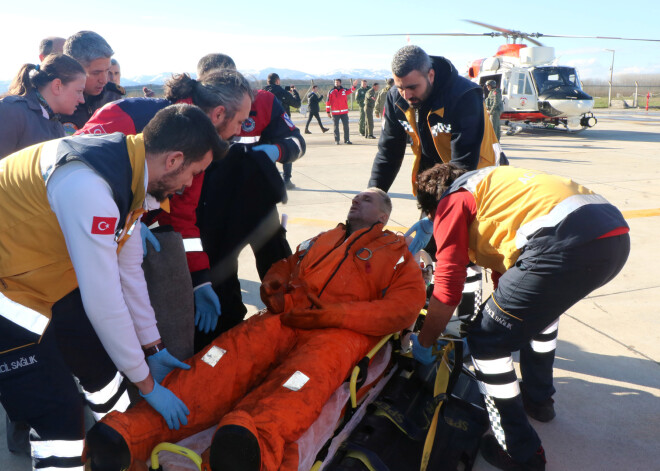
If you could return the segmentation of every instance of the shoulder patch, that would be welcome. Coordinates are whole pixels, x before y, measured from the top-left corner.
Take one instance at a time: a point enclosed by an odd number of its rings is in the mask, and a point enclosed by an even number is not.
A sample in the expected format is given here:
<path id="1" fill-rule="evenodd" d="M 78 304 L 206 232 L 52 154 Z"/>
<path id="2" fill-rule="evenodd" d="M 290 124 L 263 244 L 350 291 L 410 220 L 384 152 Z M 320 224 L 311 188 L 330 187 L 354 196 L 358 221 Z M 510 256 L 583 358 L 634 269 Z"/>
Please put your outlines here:
<path id="1" fill-rule="evenodd" d="M 256 127 L 256 123 L 254 119 L 250 115 L 243 123 L 241 127 L 242 131 L 248 133 L 248 132 L 252 132 L 255 128 Z"/>
<path id="2" fill-rule="evenodd" d="M 74 123 L 68 122 L 67 123 L 63 123 L 63 126 L 66 134 L 69 136 L 73 135 L 78 129 L 76 125 Z"/>
<path id="3" fill-rule="evenodd" d="M 286 112 L 282 114 L 282 119 L 283 119 L 291 131 L 295 129 L 295 126 Z"/>

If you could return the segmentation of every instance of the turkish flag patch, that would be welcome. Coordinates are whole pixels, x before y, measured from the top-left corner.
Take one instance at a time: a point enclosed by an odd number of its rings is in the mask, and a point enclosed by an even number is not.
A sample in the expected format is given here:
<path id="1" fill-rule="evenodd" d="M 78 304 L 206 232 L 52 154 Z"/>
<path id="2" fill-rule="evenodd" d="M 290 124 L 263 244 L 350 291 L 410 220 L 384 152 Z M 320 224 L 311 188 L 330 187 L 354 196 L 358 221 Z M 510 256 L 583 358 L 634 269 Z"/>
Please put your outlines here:
<path id="1" fill-rule="evenodd" d="M 114 229 L 117 222 L 117 218 L 113 217 L 98 217 L 93 217 L 91 233 L 94 234 L 106 235 L 110 235 L 114 234 Z"/>

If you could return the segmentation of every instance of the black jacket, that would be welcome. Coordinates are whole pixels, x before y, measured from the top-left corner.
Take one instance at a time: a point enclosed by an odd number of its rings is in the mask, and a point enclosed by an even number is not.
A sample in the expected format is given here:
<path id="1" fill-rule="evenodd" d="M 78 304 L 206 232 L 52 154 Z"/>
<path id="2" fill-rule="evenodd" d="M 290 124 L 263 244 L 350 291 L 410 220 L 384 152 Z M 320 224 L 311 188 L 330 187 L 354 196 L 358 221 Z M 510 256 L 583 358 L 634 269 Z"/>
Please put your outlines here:
<path id="1" fill-rule="evenodd" d="M 284 109 L 287 114 L 290 115 L 290 107 L 297 108 L 301 107 L 301 100 L 297 90 L 293 89 L 293 94 L 284 90 L 280 85 L 270 84 L 266 86 L 265 85 L 264 89 L 274 94 L 277 99 L 281 102 Z"/>
<path id="2" fill-rule="evenodd" d="M 91 96 L 84 93 L 85 102 L 78 105 L 75 111 L 72 115 L 64 115 L 60 117 L 60 121 L 64 126 L 66 133 L 70 135 L 82 128 L 91 117 L 97 109 L 110 102 L 120 98 L 114 90 L 114 83 L 112 91 L 108 89 L 108 83 L 104 89 L 98 96 Z"/>
<path id="3" fill-rule="evenodd" d="M 423 171 L 443 161 L 434 143 L 434 136 L 445 135 L 451 151 L 450 161 L 460 167 L 470 170 L 476 169 L 480 159 L 480 150 L 485 131 L 484 106 L 482 89 L 478 85 L 459 75 L 450 61 L 442 57 L 432 57 L 435 76 L 431 95 L 422 105 L 417 115 L 417 126 L 419 137 L 421 154 L 418 173 Z M 410 110 L 410 106 L 400 95 L 396 87 L 392 87 L 387 96 L 384 115 L 384 126 L 379 140 L 378 151 L 373 164 L 369 187 L 375 186 L 388 191 L 400 169 L 411 127 L 405 112 Z"/>
<path id="4" fill-rule="evenodd" d="M 320 109 L 320 102 L 322 101 L 322 97 L 318 95 L 318 94 L 314 92 L 310 92 L 308 95 L 309 111 L 312 113 L 319 113 Z"/>

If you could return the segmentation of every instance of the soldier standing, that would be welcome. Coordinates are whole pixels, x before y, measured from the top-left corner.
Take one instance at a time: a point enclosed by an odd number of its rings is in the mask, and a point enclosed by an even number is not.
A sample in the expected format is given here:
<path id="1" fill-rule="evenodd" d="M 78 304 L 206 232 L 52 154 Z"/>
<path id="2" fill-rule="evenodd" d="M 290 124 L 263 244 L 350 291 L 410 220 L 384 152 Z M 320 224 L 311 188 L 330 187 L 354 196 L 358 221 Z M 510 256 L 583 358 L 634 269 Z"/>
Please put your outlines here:
<path id="1" fill-rule="evenodd" d="M 370 139 L 375 139 L 375 136 L 373 135 L 374 123 L 374 111 L 376 98 L 378 94 L 379 87 L 379 83 L 374 83 L 372 88 L 368 89 L 365 95 L 365 103 L 363 108 L 366 120 L 365 129 L 365 138 Z"/>
<path id="2" fill-rule="evenodd" d="M 359 123 L 359 134 L 366 137 L 365 126 L 365 113 L 364 108 L 365 100 L 365 96 L 370 87 L 368 87 L 366 80 L 361 80 L 361 86 L 356 92 L 356 100 L 358 104 L 360 112 Z"/>
<path id="3" fill-rule="evenodd" d="M 497 87 L 495 80 L 490 80 L 485 83 L 489 92 L 486 102 L 486 106 L 490 116 L 491 122 L 499 143 L 500 137 L 500 116 L 503 110 L 503 106 L 501 92 Z"/>
<path id="4" fill-rule="evenodd" d="M 385 88 L 379 91 L 375 101 L 375 117 L 380 118 L 384 108 L 386 98 L 389 91 L 394 84 L 394 79 L 392 78 L 387 79 Z"/>

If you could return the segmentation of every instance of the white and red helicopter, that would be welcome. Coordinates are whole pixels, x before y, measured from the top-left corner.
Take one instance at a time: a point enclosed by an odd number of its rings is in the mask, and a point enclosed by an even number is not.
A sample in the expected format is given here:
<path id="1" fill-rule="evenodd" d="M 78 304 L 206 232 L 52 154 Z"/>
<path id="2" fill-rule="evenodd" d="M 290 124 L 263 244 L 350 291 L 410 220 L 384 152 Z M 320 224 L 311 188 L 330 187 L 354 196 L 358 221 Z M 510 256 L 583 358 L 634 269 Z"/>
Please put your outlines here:
<path id="1" fill-rule="evenodd" d="M 504 105 L 501 121 L 510 126 L 508 133 L 513 133 L 522 130 L 524 125 L 551 128 L 562 126 L 569 131 L 578 131 L 592 127 L 598 122 L 593 113 L 594 99 L 584 91 L 577 70 L 573 67 L 558 64 L 553 47 L 545 47 L 537 38 L 567 38 L 648 41 L 660 42 L 660 39 L 649 39 L 589 36 L 555 35 L 536 33 L 527 33 L 498 27 L 471 20 L 466 21 L 490 29 L 489 33 L 435 33 L 363 35 L 368 36 L 478 36 L 505 37 L 507 42 L 499 47 L 494 56 L 476 60 L 469 64 L 467 76 L 484 88 L 487 81 L 494 80 L 501 91 Z M 526 41 L 534 45 L 529 47 L 521 41 Z"/>

